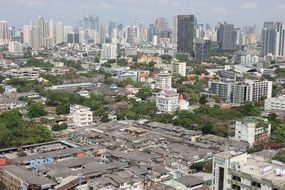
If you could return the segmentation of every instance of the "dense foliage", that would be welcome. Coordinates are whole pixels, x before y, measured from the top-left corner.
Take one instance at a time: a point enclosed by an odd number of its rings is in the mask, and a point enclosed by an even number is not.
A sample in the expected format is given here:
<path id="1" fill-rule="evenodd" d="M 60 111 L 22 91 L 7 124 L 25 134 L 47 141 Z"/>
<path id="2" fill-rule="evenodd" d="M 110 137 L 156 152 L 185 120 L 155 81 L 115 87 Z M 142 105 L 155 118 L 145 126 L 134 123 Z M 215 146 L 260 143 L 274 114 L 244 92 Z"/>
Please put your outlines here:
<path id="1" fill-rule="evenodd" d="M 12 110 L 4 112 L 0 115 L 0 146 L 1 148 L 5 148 L 14 146 L 18 146 L 37 143 L 40 143 L 53 140 L 53 137 L 51 133 L 47 127 L 43 125 L 36 126 L 29 123 L 23 120 L 21 113 L 17 110 Z"/>

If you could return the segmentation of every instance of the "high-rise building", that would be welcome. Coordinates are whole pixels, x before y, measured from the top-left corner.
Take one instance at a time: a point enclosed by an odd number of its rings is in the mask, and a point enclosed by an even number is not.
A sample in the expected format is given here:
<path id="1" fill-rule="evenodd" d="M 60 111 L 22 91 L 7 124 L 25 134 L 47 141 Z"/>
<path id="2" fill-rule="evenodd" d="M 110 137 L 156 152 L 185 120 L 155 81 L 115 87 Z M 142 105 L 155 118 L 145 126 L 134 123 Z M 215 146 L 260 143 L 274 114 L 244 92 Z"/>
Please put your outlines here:
<path id="1" fill-rule="evenodd" d="M 234 50 L 236 45 L 235 33 L 234 26 L 233 24 L 229 24 L 225 22 L 226 23 L 219 23 L 218 29 L 217 32 L 217 38 L 219 46 L 219 49 L 223 51 L 230 50 Z"/>
<path id="2" fill-rule="evenodd" d="M 194 49 L 195 59 L 197 60 L 206 59 L 210 57 L 211 53 L 211 40 L 197 39 L 195 39 L 194 45 Z"/>
<path id="3" fill-rule="evenodd" d="M 262 43 L 262 49 L 261 51 L 262 55 L 272 54 L 275 56 L 285 56 L 285 26 L 280 22 L 265 22 L 262 31 L 262 40 L 261 45 Z"/>
<path id="4" fill-rule="evenodd" d="M 102 60 L 106 60 L 117 59 L 117 45 L 108 44 L 104 44 L 102 45 L 101 58 Z"/>
<path id="5" fill-rule="evenodd" d="M 172 65 L 172 71 L 171 69 L 172 74 L 176 75 L 180 75 L 184 77 L 186 76 L 186 62 L 173 61 L 171 67 Z"/>
<path id="6" fill-rule="evenodd" d="M 61 21 L 57 21 L 55 24 L 55 43 L 58 44 L 63 43 L 64 41 L 64 26 L 62 22 Z"/>
<path id="7" fill-rule="evenodd" d="M 241 82 L 235 83 L 232 87 L 232 102 L 235 103 L 241 103 L 247 101 L 254 101 L 256 102 L 262 99 L 263 98 L 271 98 L 272 96 L 272 81 L 267 81 L 249 80 L 245 80 L 245 82 Z"/>
<path id="8" fill-rule="evenodd" d="M 29 25 L 24 25 L 22 30 L 23 32 L 23 44 L 26 46 L 31 46 L 32 38 L 31 33 L 32 27 Z"/>
<path id="9" fill-rule="evenodd" d="M 194 15 L 178 15 L 177 18 L 177 52 L 180 53 L 186 53 L 191 55 L 189 56 L 193 56 L 193 42 L 195 34 L 194 27 L 195 18 Z"/>
<path id="10" fill-rule="evenodd" d="M 6 21 L 1 21 L 0 19 L 0 45 L 7 45 L 11 39 L 11 31 L 10 33 L 9 29 L 8 25 Z"/>

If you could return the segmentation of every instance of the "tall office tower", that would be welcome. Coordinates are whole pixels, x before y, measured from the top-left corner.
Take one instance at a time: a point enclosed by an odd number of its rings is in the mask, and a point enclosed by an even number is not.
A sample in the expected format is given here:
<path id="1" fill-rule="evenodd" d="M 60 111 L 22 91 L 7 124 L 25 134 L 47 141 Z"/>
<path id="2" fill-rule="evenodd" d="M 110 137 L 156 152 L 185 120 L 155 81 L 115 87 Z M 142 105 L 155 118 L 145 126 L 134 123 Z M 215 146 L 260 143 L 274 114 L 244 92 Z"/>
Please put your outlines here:
<path id="1" fill-rule="evenodd" d="M 158 37 L 158 39 L 163 38 L 168 38 L 169 32 L 169 27 L 168 22 L 166 18 L 160 18 L 156 20 L 155 25 L 155 33 Z"/>
<path id="2" fill-rule="evenodd" d="M 52 19 L 50 19 L 46 21 L 47 32 L 46 43 L 46 47 L 50 47 L 54 46 L 55 40 L 54 25 L 54 23 Z"/>
<path id="3" fill-rule="evenodd" d="M 37 49 L 40 48 L 39 43 L 38 27 L 34 25 L 33 25 L 31 29 L 31 46 L 33 49 Z"/>
<path id="4" fill-rule="evenodd" d="M 271 53 L 276 56 L 285 56 L 285 26 L 280 22 L 265 22 L 262 31 L 262 55 L 266 55 L 270 53 Z"/>
<path id="5" fill-rule="evenodd" d="M 106 38 L 107 30 L 106 26 L 102 25 L 101 24 L 100 31 L 100 43 L 102 44 L 106 42 Z"/>
<path id="6" fill-rule="evenodd" d="M 236 43 L 235 36 L 234 25 L 232 24 L 227 24 L 226 22 L 224 23 L 219 23 L 218 29 L 217 32 L 217 38 L 219 45 L 219 49 L 223 51 L 230 50 L 234 50 L 235 48 Z"/>
<path id="7" fill-rule="evenodd" d="M 55 43 L 58 44 L 63 43 L 64 41 L 64 25 L 61 21 L 57 21 L 55 24 Z"/>
<path id="8" fill-rule="evenodd" d="M 178 22 L 178 18 L 179 17 L 175 16 L 173 18 L 173 28 L 172 33 L 173 31 L 172 36 L 172 45 L 174 50 L 177 51 L 177 30 L 178 26 L 177 28 Z"/>
<path id="9" fill-rule="evenodd" d="M 89 28 L 89 18 L 88 17 L 84 17 L 83 19 L 83 23 L 81 24 L 83 24 L 83 28 L 86 28 L 84 29 Z"/>
<path id="10" fill-rule="evenodd" d="M 67 43 L 68 43 L 68 34 L 72 34 L 73 32 L 73 27 L 71 26 L 64 26 L 64 42 Z"/>
<path id="11" fill-rule="evenodd" d="M 30 25 L 24 25 L 22 30 L 23 32 L 23 44 L 26 46 L 31 46 L 32 38 L 31 32 L 32 28 Z"/>
<path id="12" fill-rule="evenodd" d="M 117 28 L 116 22 L 113 21 L 109 23 L 108 31 L 109 37 L 110 37 L 114 36 L 114 33 Z"/>
<path id="13" fill-rule="evenodd" d="M 95 29 L 95 18 L 91 16 L 89 16 L 89 28 L 93 30 Z"/>
<path id="14" fill-rule="evenodd" d="M 86 30 L 85 29 L 79 29 L 79 43 L 84 44 L 87 42 L 87 38 L 86 35 L 87 37 Z"/>
<path id="15" fill-rule="evenodd" d="M 8 25 L 6 21 L 1 21 L 0 19 L 0 45 L 7 45 L 11 39 L 11 33 L 9 31 Z"/>
<path id="16" fill-rule="evenodd" d="M 100 17 L 96 16 L 94 22 L 94 28 L 99 34 L 100 29 L 99 24 L 99 18 Z"/>
<path id="17" fill-rule="evenodd" d="M 244 44 L 245 46 L 245 35 L 240 28 L 236 28 L 234 32 L 235 36 L 234 35 L 235 40 L 235 44 L 239 47 L 243 46 Z"/>
<path id="18" fill-rule="evenodd" d="M 116 59 L 117 59 L 117 45 L 107 44 L 103 44 L 102 46 L 101 59 L 105 60 Z"/>
<path id="19" fill-rule="evenodd" d="M 47 24 L 44 18 L 45 17 L 40 17 L 36 20 L 35 24 L 37 28 L 38 34 L 38 47 L 46 47 L 47 43 L 46 44 L 46 39 L 48 35 L 47 28 Z"/>
<path id="20" fill-rule="evenodd" d="M 195 19 L 194 15 L 178 15 L 177 20 L 177 52 L 180 53 L 187 53 L 191 55 L 189 56 L 193 56 L 193 40 L 195 35 L 194 26 Z"/>
<path id="21" fill-rule="evenodd" d="M 195 28 L 195 34 L 196 34 L 195 38 L 198 39 L 199 39 L 203 40 L 205 36 L 205 28 L 203 24 L 198 24 Z"/>
<path id="22" fill-rule="evenodd" d="M 148 29 L 147 36 L 147 40 L 148 42 L 152 42 L 153 37 L 155 30 L 154 24 L 150 24 Z"/>
<path id="23" fill-rule="evenodd" d="M 195 59 L 197 60 L 201 60 L 209 58 L 211 54 L 211 40 L 197 39 L 195 39 L 194 44 L 194 49 Z"/>

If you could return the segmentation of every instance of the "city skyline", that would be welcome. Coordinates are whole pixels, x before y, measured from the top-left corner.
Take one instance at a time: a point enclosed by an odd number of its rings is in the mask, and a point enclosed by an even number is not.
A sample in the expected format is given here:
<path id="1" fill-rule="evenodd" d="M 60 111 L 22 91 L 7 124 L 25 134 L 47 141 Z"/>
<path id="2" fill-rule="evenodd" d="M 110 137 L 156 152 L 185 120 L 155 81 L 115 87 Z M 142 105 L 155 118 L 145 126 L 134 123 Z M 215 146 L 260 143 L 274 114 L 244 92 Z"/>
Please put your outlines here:
<path id="1" fill-rule="evenodd" d="M 233 2 L 229 2 L 224 0 L 213 1 L 205 0 L 201 1 L 193 0 L 188 1 L 184 0 L 160 0 L 156 1 L 144 0 L 108 0 L 110 1 L 97 0 L 93 1 L 89 0 L 84 0 L 79 3 L 74 0 L 69 1 L 65 0 L 61 0 L 57 1 L 53 0 L 19 0 L 15 1 L 1 0 L 0 5 L 0 19 L 7 20 L 10 24 L 19 28 L 23 25 L 27 24 L 37 16 L 44 16 L 56 20 L 60 20 L 69 25 L 76 25 L 76 22 L 84 16 L 95 15 L 99 16 L 103 24 L 113 20 L 119 23 L 128 24 L 133 24 L 137 19 L 147 25 L 154 22 L 156 18 L 163 17 L 167 18 L 171 24 L 173 20 L 173 16 L 180 14 L 192 14 L 196 16 L 199 23 L 209 23 L 215 27 L 217 23 L 226 21 L 237 26 L 243 26 L 253 24 L 257 24 L 260 30 L 264 21 L 285 21 L 285 17 L 284 13 L 285 7 L 285 3 L 281 0 L 275 0 L 268 2 L 238 0 Z"/>

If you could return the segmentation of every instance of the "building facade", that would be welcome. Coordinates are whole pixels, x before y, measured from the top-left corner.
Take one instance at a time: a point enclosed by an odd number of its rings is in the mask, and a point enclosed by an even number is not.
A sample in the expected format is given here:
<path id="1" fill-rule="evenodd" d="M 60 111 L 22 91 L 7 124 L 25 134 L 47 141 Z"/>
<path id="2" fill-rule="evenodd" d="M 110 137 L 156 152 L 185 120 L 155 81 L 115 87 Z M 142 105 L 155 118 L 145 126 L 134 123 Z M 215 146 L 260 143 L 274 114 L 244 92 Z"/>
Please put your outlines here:
<path id="1" fill-rule="evenodd" d="M 158 111 L 163 112 L 170 113 L 174 112 L 178 109 L 179 105 L 178 98 L 179 100 L 179 95 L 176 90 L 177 89 L 166 89 L 168 90 L 163 90 L 156 94 L 156 106 Z"/>
<path id="2" fill-rule="evenodd" d="M 177 52 L 180 53 L 186 53 L 191 55 L 189 56 L 193 56 L 193 42 L 195 34 L 194 25 L 195 19 L 194 15 L 178 15 L 177 18 Z"/>
<path id="3" fill-rule="evenodd" d="M 182 62 L 174 61 L 172 63 L 172 74 L 176 75 L 180 75 L 184 77 L 186 76 L 186 62 Z"/>
<path id="4" fill-rule="evenodd" d="M 159 73 L 156 79 L 155 84 L 155 88 L 160 89 L 171 89 L 172 87 L 172 75 L 168 73 Z"/>
<path id="5" fill-rule="evenodd" d="M 79 105 L 73 105 L 71 106 L 70 107 L 70 111 L 71 117 L 73 122 L 76 127 L 86 127 L 91 125 L 93 121 L 93 114 L 89 107 L 87 107 Z"/>

